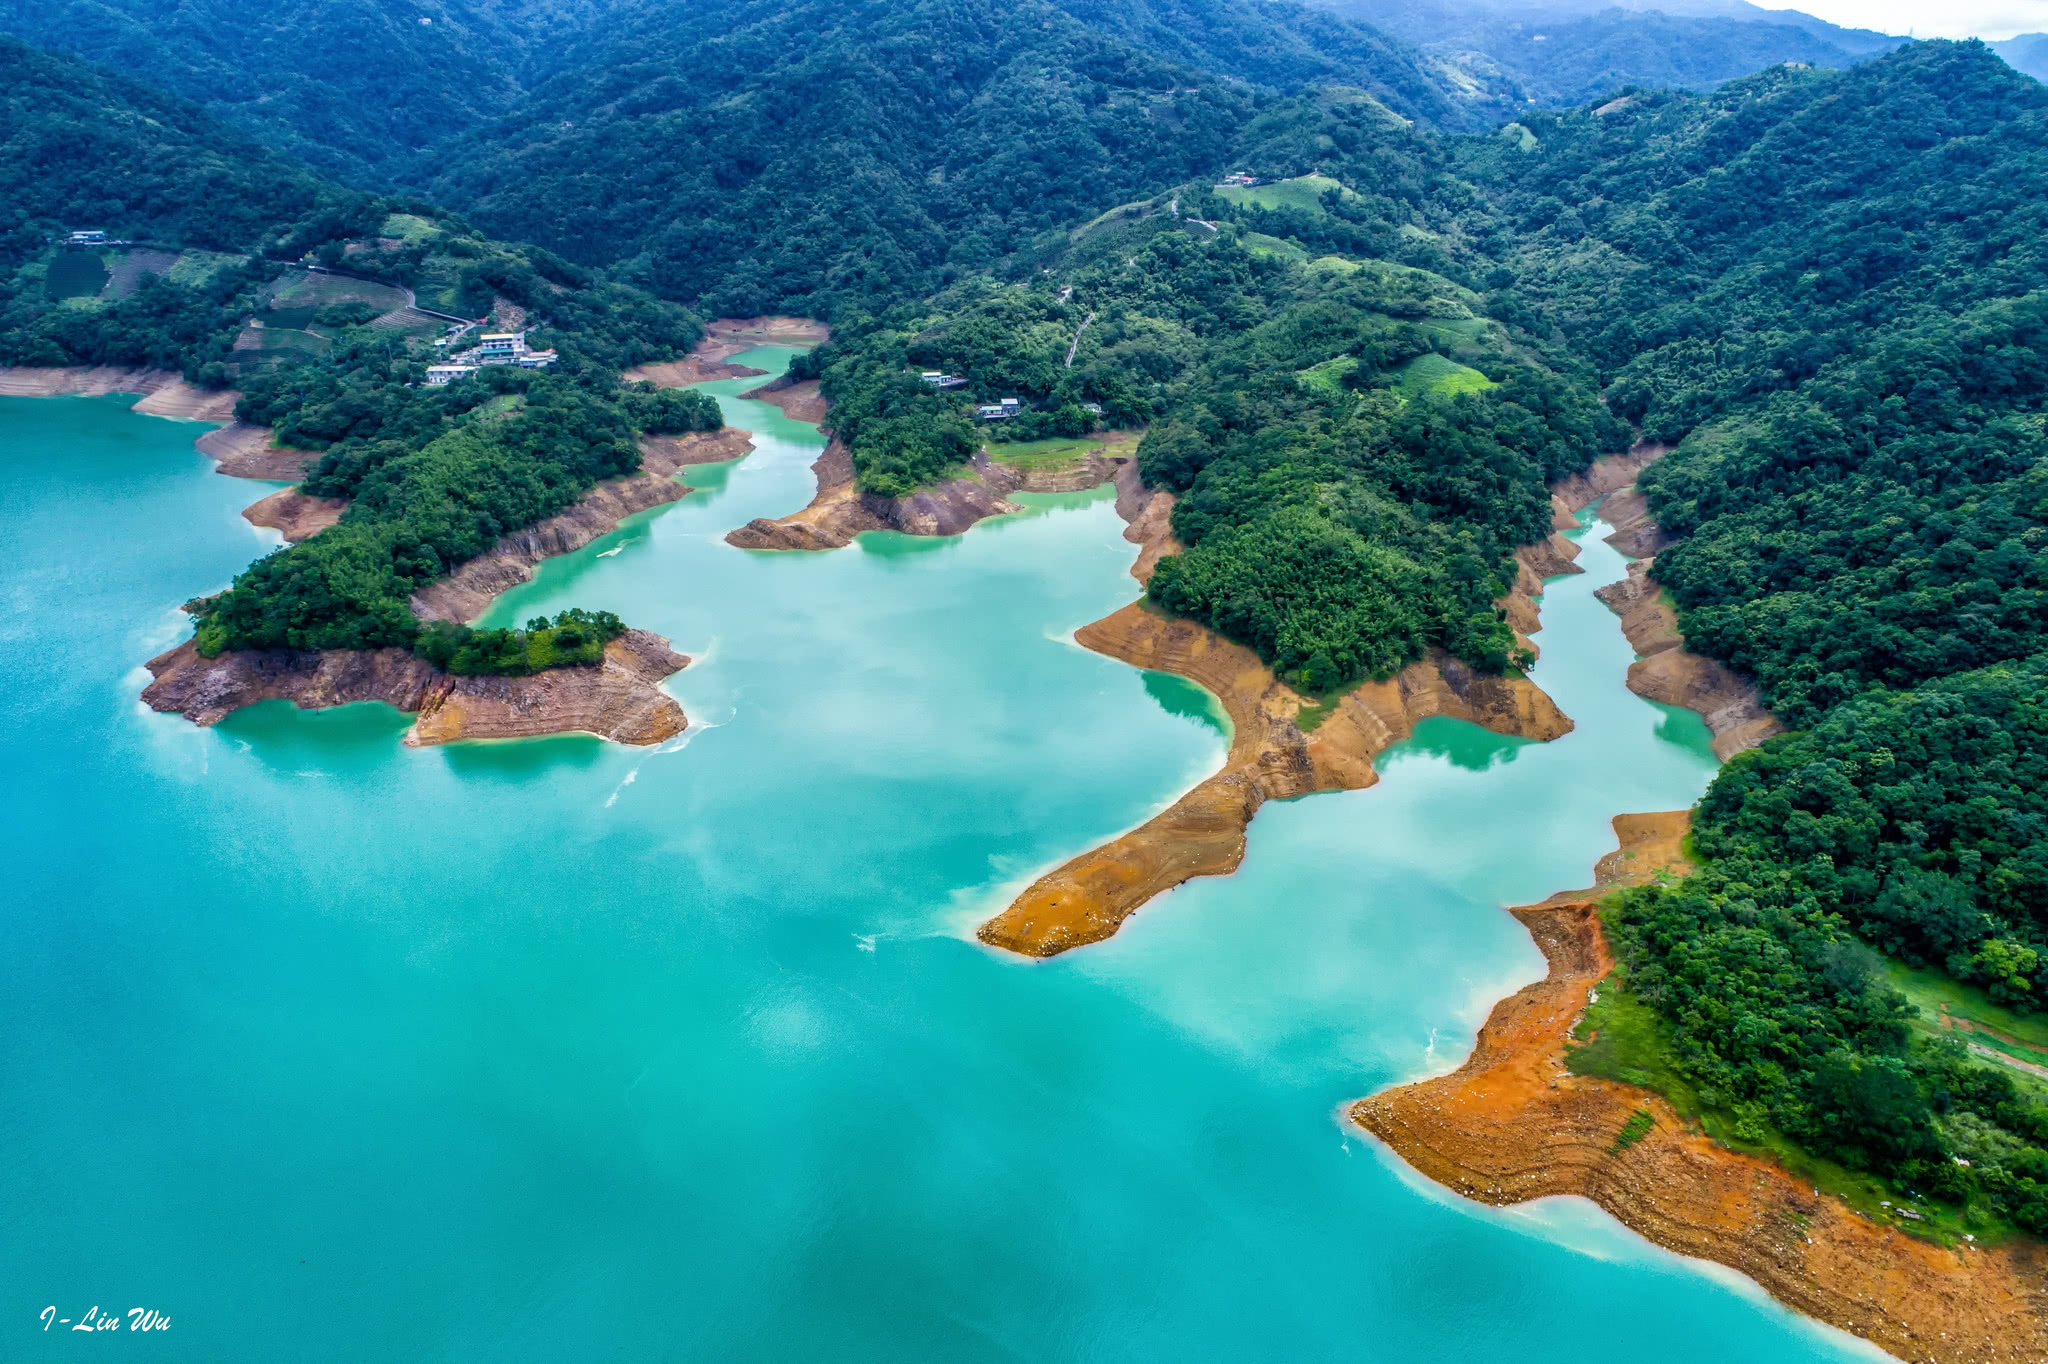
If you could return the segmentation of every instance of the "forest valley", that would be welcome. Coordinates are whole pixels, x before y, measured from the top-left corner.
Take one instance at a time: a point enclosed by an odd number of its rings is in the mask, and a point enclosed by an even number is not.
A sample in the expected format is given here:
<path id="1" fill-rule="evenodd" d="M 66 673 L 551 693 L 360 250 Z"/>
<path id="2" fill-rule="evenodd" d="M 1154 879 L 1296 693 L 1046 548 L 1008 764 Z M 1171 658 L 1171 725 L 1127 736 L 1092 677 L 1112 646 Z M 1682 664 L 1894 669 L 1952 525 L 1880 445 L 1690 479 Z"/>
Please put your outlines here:
<path id="1" fill-rule="evenodd" d="M 1631 88 L 1477 133 L 1389 108 L 1436 98 L 1389 66 L 1375 89 L 1320 77 L 1232 83 L 1055 13 L 999 33 L 1003 60 L 970 67 L 913 28 L 935 6 L 857 6 L 803 43 L 773 10 L 724 3 L 727 31 L 615 34 L 645 59 L 556 77 L 563 99 L 600 113 L 564 129 L 480 124 L 430 198 L 341 187 L 171 97 L 75 61 L 0 39 L 8 122 L 0 179 L 0 363 L 161 365 L 243 393 L 239 414 L 320 455 L 306 490 L 350 501 L 339 525 L 254 563 L 224 595 L 195 605 L 201 649 L 408 647 L 454 671 L 518 671 L 588 662 L 621 622 L 591 611 L 484 635 L 414 619 L 411 593 L 637 463 L 640 435 L 717 426 L 710 400 L 621 384 L 622 369 L 689 349 L 705 312 L 813 311 L 835 335 L 791 372 L 819 379 L 864 490 L 893 497 L 953 476 L 985 445 L 1140 426 L 1143 479 L 1176 492 L 1177 554 L 1149 582 L 1152 602 L 1251 646 L 1297 688 L 1323 697 L 1441 648 L 1491 673 L 1528 665 L 1495 601 L 1513 580 L 1512 550 L 1548 533 L 1547 483 L 1641 437 L 1674 445 L 1640 482 L 1672 544 L 1656 561 L 1690 647 L 1752 675 L 1790 732 L 1728 762 L 1696 813 L 1696 875 L 1623 893 L 1607 909 L 1621 974 L 1604 992 L 1635 1021 L 1620 1077 L 1664 1088 L 1734 1145 L 1795 1152 L 1936 1201 L 1953 1229 L 2048 1236 L 2048 1088 L 1915 1021 L 1902 970 L 2029 1019 L 2048 1004 L 2048 90 L 1976 44 L 1916 43 L 1843 71 L 1776 67 L 1700 94 Z M 306 252 L 472 315 L 515 307 L 562 362 L 425 386 L 426 341 L 330 312 L 317 352 L 253 362 L 233 341 Z M 71 292 L 52 240 L 85 223 L 176 248 L 178 264 L 107 297 Z M 950 163 L 927 166 L 892 116 L 923 103 L 947 121 Z M 693 79 L 748 111 L 713 118 Z M 976 405 L 1008 398 L 1018 416 L 977 422 Z"/>

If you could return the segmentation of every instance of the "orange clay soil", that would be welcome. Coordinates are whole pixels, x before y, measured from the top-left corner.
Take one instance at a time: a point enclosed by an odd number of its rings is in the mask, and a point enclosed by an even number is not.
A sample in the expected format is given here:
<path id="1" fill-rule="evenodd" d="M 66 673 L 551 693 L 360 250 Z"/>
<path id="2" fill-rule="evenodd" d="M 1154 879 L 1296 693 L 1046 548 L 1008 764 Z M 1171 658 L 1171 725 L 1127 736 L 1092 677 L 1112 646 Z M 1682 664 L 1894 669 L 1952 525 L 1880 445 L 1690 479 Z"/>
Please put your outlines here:
<path id="1" fill-rule="evenodd" d="M 1688 817 L 1678 813 L 1617 817 L 1621 850 L 1601 860 L 1598 886 L 1509 911 L 1528 928 L 1550 965 L 1547 977 L 1495 1005 L 1466 1064 L 1450 1075 L 1390 1090 L 1352 1105 L 1350 1118 L 1431 1179 L 1476 1200 L 1499 1205 L 1559 1194 L 1583 1195 L 1644 1236 L 1677 1252 L 1735 1267 L 1794 1309 L 1877 1343 L 1904 1360 L 1954 1364 L 2048 1360 L 2048 1247 L 2022 1240 L 1991 1250 L 1945 1249 L 1865 1219 L 1769 1162 L 1734 1152 L 1693 1130 L 1657 1095 L 1616 1082 L 1570 1074 L 1563 1065 L 1565 1041 L 1596 987 L 1613 965 L 1592 898 L 1617 886 L 1687 869 L 1678 850 Z M 1655 1119 L 1646 1135 L 1617 1151 L 1616 1136 L 1639 1110 Z"/>
<path id="2" fill-rule="evenodd" d="M 1560 520 L 1604 496 L 1601 515 L 1613 528 L 1606 540 L 1631 561 L 1628 579 L 1600 589 L 1596 595 L 1621 617 L 1624 632 L 1640 657 L 1627 671 L 1628 688 L 1649 700 L 1699 711 L 1710 729 L 1715 755 L 1724 760 L 1781 732 L 1784 727 L 1765 708 L 1755 682 L 1718 661 L 1690 652 L 1678 629 L 1675 609 L 1651 575 L 1656 554 L 1671 542 L 1652 517 L 1635 480 L 1641 470 L 1668 452 L 1669 447 L 1641 442 L 1626 454 L 1604 457 L 1584 472 L 1560 483 L 1553 492 L 1553 510 Z"/>
<path id="3" fill-rule="evenodd" d="M 1140 601 L 1076 631 L 1077 642 L 1134 666 L 1173 673 L 1200 683 L 1220 699 L 1232 721 L 1233 740 L 1222 769 L 1144 825 L 1047 873 L 977 932 L 983 943 L 1043 958 L 1110 937 L 1124 920 L 1154 897 L 1197 876 L 1230 874 L 1242 860 L 1248 823 L 1263 801 L 1325 790 L 1364 788 L 1378 781 L 1371 760 L 1384 748 L 1410 735 L 1416 722 L 1433 715 L 1453 715 L 1505 734 L 1547 741 L 1570 731 L 1572 724 L 1527 678 L 1483 676 L 1439 651 L 1390 680 L 1364 684 L 1343 695 L 1312 732 L 1303 732 L 1297 718 L 1310 702 L 1280 681 L 1254 652 L 1192 622 L 1164 617 Z M 1125 537 L 1144 546 L 1133 574 L 1145 580 L 1162 554 L 1171 551 L 1171 494 L 1143 489 L 1133 463 L 1117 470 L 1118 510 L 1130 524 Z M 1571 568 L 1574 545 L 1557 537 L 1523 552 L 1524 581 Z"/>

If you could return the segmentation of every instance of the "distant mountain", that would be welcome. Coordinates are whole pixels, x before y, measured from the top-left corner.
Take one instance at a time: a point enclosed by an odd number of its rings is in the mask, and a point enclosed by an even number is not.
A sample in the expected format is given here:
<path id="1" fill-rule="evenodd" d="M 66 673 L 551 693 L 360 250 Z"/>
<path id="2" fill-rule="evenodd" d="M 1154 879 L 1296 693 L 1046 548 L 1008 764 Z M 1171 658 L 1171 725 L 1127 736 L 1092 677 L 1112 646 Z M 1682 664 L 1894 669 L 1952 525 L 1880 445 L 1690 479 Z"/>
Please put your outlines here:
<path id="1" fill-rule="evenodd" d="M 2048 83 L 2048 33 L 2030 33 L 2000 42 L 1988 44 L 2014 68 Z"/>
<path id="2" fill-rule="evenodd" d="M 190 100 L 328 173 L 366 184 L 394 162 L 516 102 L 525 86 L 549 73 L 567 38 L 613 8 L 616 0 L 269 0 L 254 6 L 229 0 L 0 0 L 0 29 L 40 46 L 69 51 Z"/>
<path id="3" fill-rule="evenodd" d="M 1543 105 L 1573 105 L 1628 85 L 1702 90 L 1783 62 L 1841 68 L 1891 49 L 1905 40 L 1865 30 L 1844 29 L 1793 11 L 1766 10 L 1739 0 L 1538 0 L 1316 0 L 1336 13 L 1371 23 L 1420 47 L 1428 64 L 1445 80 L 1515 84 L 1527 99 Z"/>
<path id="4" fill-rule="evenodd" d="M 220 122 L 191 102 L 0 35 L 0 272 L 42 252 L 53 233 L 96 228 L 118 237 L 161 239 L 185 246 L 231 251 L 247 250 L 280 224 L 294 222 L 335 201 L 334 193 L 303 168 Z"/>
<path id="5" fill-rule="evenodd" d="M 736 313 L 891 297 L 983 266 L 1107 209 L 1223 167 L 1245 123 L 1277 98 L 1267 87 L 1317 82 L 1358 87 L 1415 122 L 1463 124 L 1479 118 L 1389 39 L 1328 15 L 1257 0 L 703 0 L 622 10 L 589 32 L 571 62 L 502 118 L 478 125 L 423 157 L 414 178 L 494 231 L 533 240 L 587 264 L 622 260 L 657 293 Z"/>
<path id="6" fill-rule="evenodd" d="M 1161 58 L 1201 70 L 1290 92 L 1310 84 L 1340 84 L 1363 90 L 1406 116 L 1434 127 L 1477 130 L 1497 125 L 1517 103 L 1512 87 L 1450 79 L 1406 43 L 1381 32 L 1369 11 L 1339 15 L 1328 8 L 1309 8 L 1284 0 L 1050 0 L 1053 4 L 1098 31 L 1121 38 Z"/>

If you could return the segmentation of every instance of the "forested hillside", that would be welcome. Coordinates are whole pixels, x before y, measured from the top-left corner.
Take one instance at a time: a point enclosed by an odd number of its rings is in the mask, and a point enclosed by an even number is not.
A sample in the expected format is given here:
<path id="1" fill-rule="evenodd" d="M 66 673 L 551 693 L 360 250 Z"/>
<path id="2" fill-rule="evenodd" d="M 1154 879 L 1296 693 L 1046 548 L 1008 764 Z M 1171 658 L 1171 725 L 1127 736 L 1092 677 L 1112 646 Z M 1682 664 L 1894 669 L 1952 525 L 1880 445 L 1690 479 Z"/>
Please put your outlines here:
<path id="1" fill-rule="evenodd" d="M 378 187 L 403 157 L 505 109 L 564 52 L 564 41 L 615 6 L 612 0 L 286 0 L 253 6 L 214 0 L 0 0 L 0 29 L 38 45 L 68 51 L 183 97 L 320 169 L 366 187 Z"/>
<path id="2" fill-rule="evenodd" d="M 1640 480 L 1662 525 L 1682 538 L 1656 558 L 1690 646 L 1752 673 L 1794 733 L 1730 762 L 1699 810 L 1697 840 L 1707 864 L 1679 888 L 1631 891 L 1612 922 L 1632 993 L 1663 1016 L 1670 1060 L 1742 1140 L 1782 1133 L 1820 1154 L 1975 1210 L 1969 1216 L 2048 1233 L 2048 1111 L 2024 1074 L 1987 1067 L 1918 1029 L 1866 943 L 1978 985 L 2023 1011 L 2047 1005 L 2048 829 L 2039 797 L 2048 748 L 2038 704 L 2048 656 L 2048 91 L 1975 44 L 1927 43 L 1844 72 L 1773 70 L 1705 97 L 1637 92 L 1591 113 L 1524 116 L 1518 129 L 1465 148 L 1464 169 L 1493 189 L 1516 242 L 1506 261 L 1518 294 L 1596 365 L 1612 410 L 1678 447 Z"/>
<path id="3" fill-rule="evenodd" d="M 1672 543 L 1655 562 L 1692 647 L 1754 676 L 1792 733 L 1730 763 L 1698 812 L 1699 873 L 1679 887 L 1631 891 L 1610 917 L 1642 1052 L 1621 1077 L 1665 1084 L 1731 1140 L 1799 1149 L 1946 1199 L 1977 1227 L 2048 1229 L 2048 1114 L 2037 1088 L 1922 1029 L 1883 972 L 1919 966 L 2021 1012 L 2048 1006 L 2048 813 L 2041 806 L 2048 612 L 2048 90 L 1976 44 L 1921 43 L 1840 71 L 1777 67 L 1705 95 L 1630 89 L 1467 138 L 1427 128 L 1433 85 L 1373 36 L 1252 0 L 914 0 L 899 6 L 711 0 L 606 15 L 527 102 L 476 121 L 417 165 L 499 238 L 433 205 L 336 189 L 180 101 L 8 43 L 3 362 L 181 364 L 195 380 L 244 388 L 245 414 L 325 453 L 308 486 L 352 501 L 341 525 L 258 564 L 199 613 L 205 648 L 414 646 L 445 666 L 494 671 L 584 660 L 618 622 L 591 615 L 504 639 L 419 629 L 407 597 L 492 541 L 636 465 L 639 434 L 715 423 L 714 411 L 619 385 L 620 368 L 691 345 L 698 324 L 667 297 L 732 314 L 801 309 L 831 316 L 838 339 L 811 359 L 866 490 L 898 495 L 952 476 L 985 443 L 1141 425 L 1144 478 L 1176 492 L 1180 555 L 1158 565 L 1151 598 L 1249 645 L 1298 687 L 1322 695 L 1440 647 L 1493 672 L 1527 662 L 1500 611 L 1514 547 L 1546 532 L 1544 483 L 1639 435 L 1676 447 L 1641 480 Z M 523 317 L 561 364 L 419 388 L 428 343 L 387 295 L 313 297 L 301 254 L 465 316 Z M 54 233 L 81 225 L 168 240 L 167 257 L 50 249 Z M 1318 81 L 1342 67 L 1378 96 L 1330 84 L 1288 95 L 1243 81 Z M 972 402 L 1007 399 L 1017 415 L 976 425 Z"/>
<path id="4" fill-rule="evenodd" d="M 0 147 L 0 184 L 7 188 L 6 279 L 0 286 L 0 364 L 126 364 L 174 367 L 208 387 L 239 386 L 241 418 L 271 427 L 292 446 L 325 452 L 305 484 L 316 495 L 350 499 L 339 525 L 254 563 L 227 592 L 197 607 L 200 649 L 416 647 L 438 666 L 466 672 L 515 672 L 595 662 L 621 622 L 597 612 L 516 632 L 477 632 L 445 625 L 424 629 L 408 609 L 410 595 L 515 530 L 561 510 L 597 481 L 639 468 L 638 435 L 717 428 L 717 407 L 696 394 L 659 394 L 620 384 L 622 368 L 687 351 L 702 329 L 682 308 L 566 263 L 542 249 L 494 241 L 421 205 L 334 188 L 186 102 L 0 38 L 9 137 Z M 409 296 L 530 330 L 533 346 L 560 350 L 552 368 L 494 367 L 439 388 L 420 384 L 446 322 L 407 306 Z M 87 224 L 148 246 L 69 247 L 52 241 Z M 337 273 L 306 270 L 306 254 Z"/>

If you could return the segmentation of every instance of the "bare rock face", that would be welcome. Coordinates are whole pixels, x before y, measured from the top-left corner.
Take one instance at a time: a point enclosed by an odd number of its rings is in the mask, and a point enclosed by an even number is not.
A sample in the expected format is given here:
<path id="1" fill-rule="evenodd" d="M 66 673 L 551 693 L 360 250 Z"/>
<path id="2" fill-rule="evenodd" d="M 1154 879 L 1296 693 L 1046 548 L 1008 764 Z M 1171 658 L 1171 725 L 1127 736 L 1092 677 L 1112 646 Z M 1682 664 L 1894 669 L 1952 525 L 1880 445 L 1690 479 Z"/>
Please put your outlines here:
<path id="1" fill-rule="evenodd" d="M 537 565 L 551 557 L 577 550 L 613 531 L 629 516 L 679 499 L 693 490 L 674 478 L 687 465 L 718 462 L 739 457 L 752 448 L 751 433 L 732 427 L 713 432 L 677 437 L 652 437 L 642 442 L 643 467 L 636 474 L 598 484 L 573 505 L 554 516 L 501 538 L 491 549 L 413 595 L 410 604 L 416 617 L 472 622 L 501 592 L 530 580 Z"/>
<path id="2" fill-rule="evenodd" d="M 472 738 L 508 738 L 584 732 L 630 744 L 653 744 L 681 732 L 688 724 L 680 706 L 656 685 L 689 662 L 657 635 L 631 629 L 607 646 L 601 666 L 555 669 L 526 678 L 453 677 L 403 650 L 237 651 L 206 659 L 189 640 L 147 663 L 154 679 L 142 697 L 155 711 L 181 713 L 194 723 L 208 727 L 243 706 L 282 698 L 305 710 L 376 700 L 419 716 L 406 738 L 407 744 L 426 745 Z"/>

